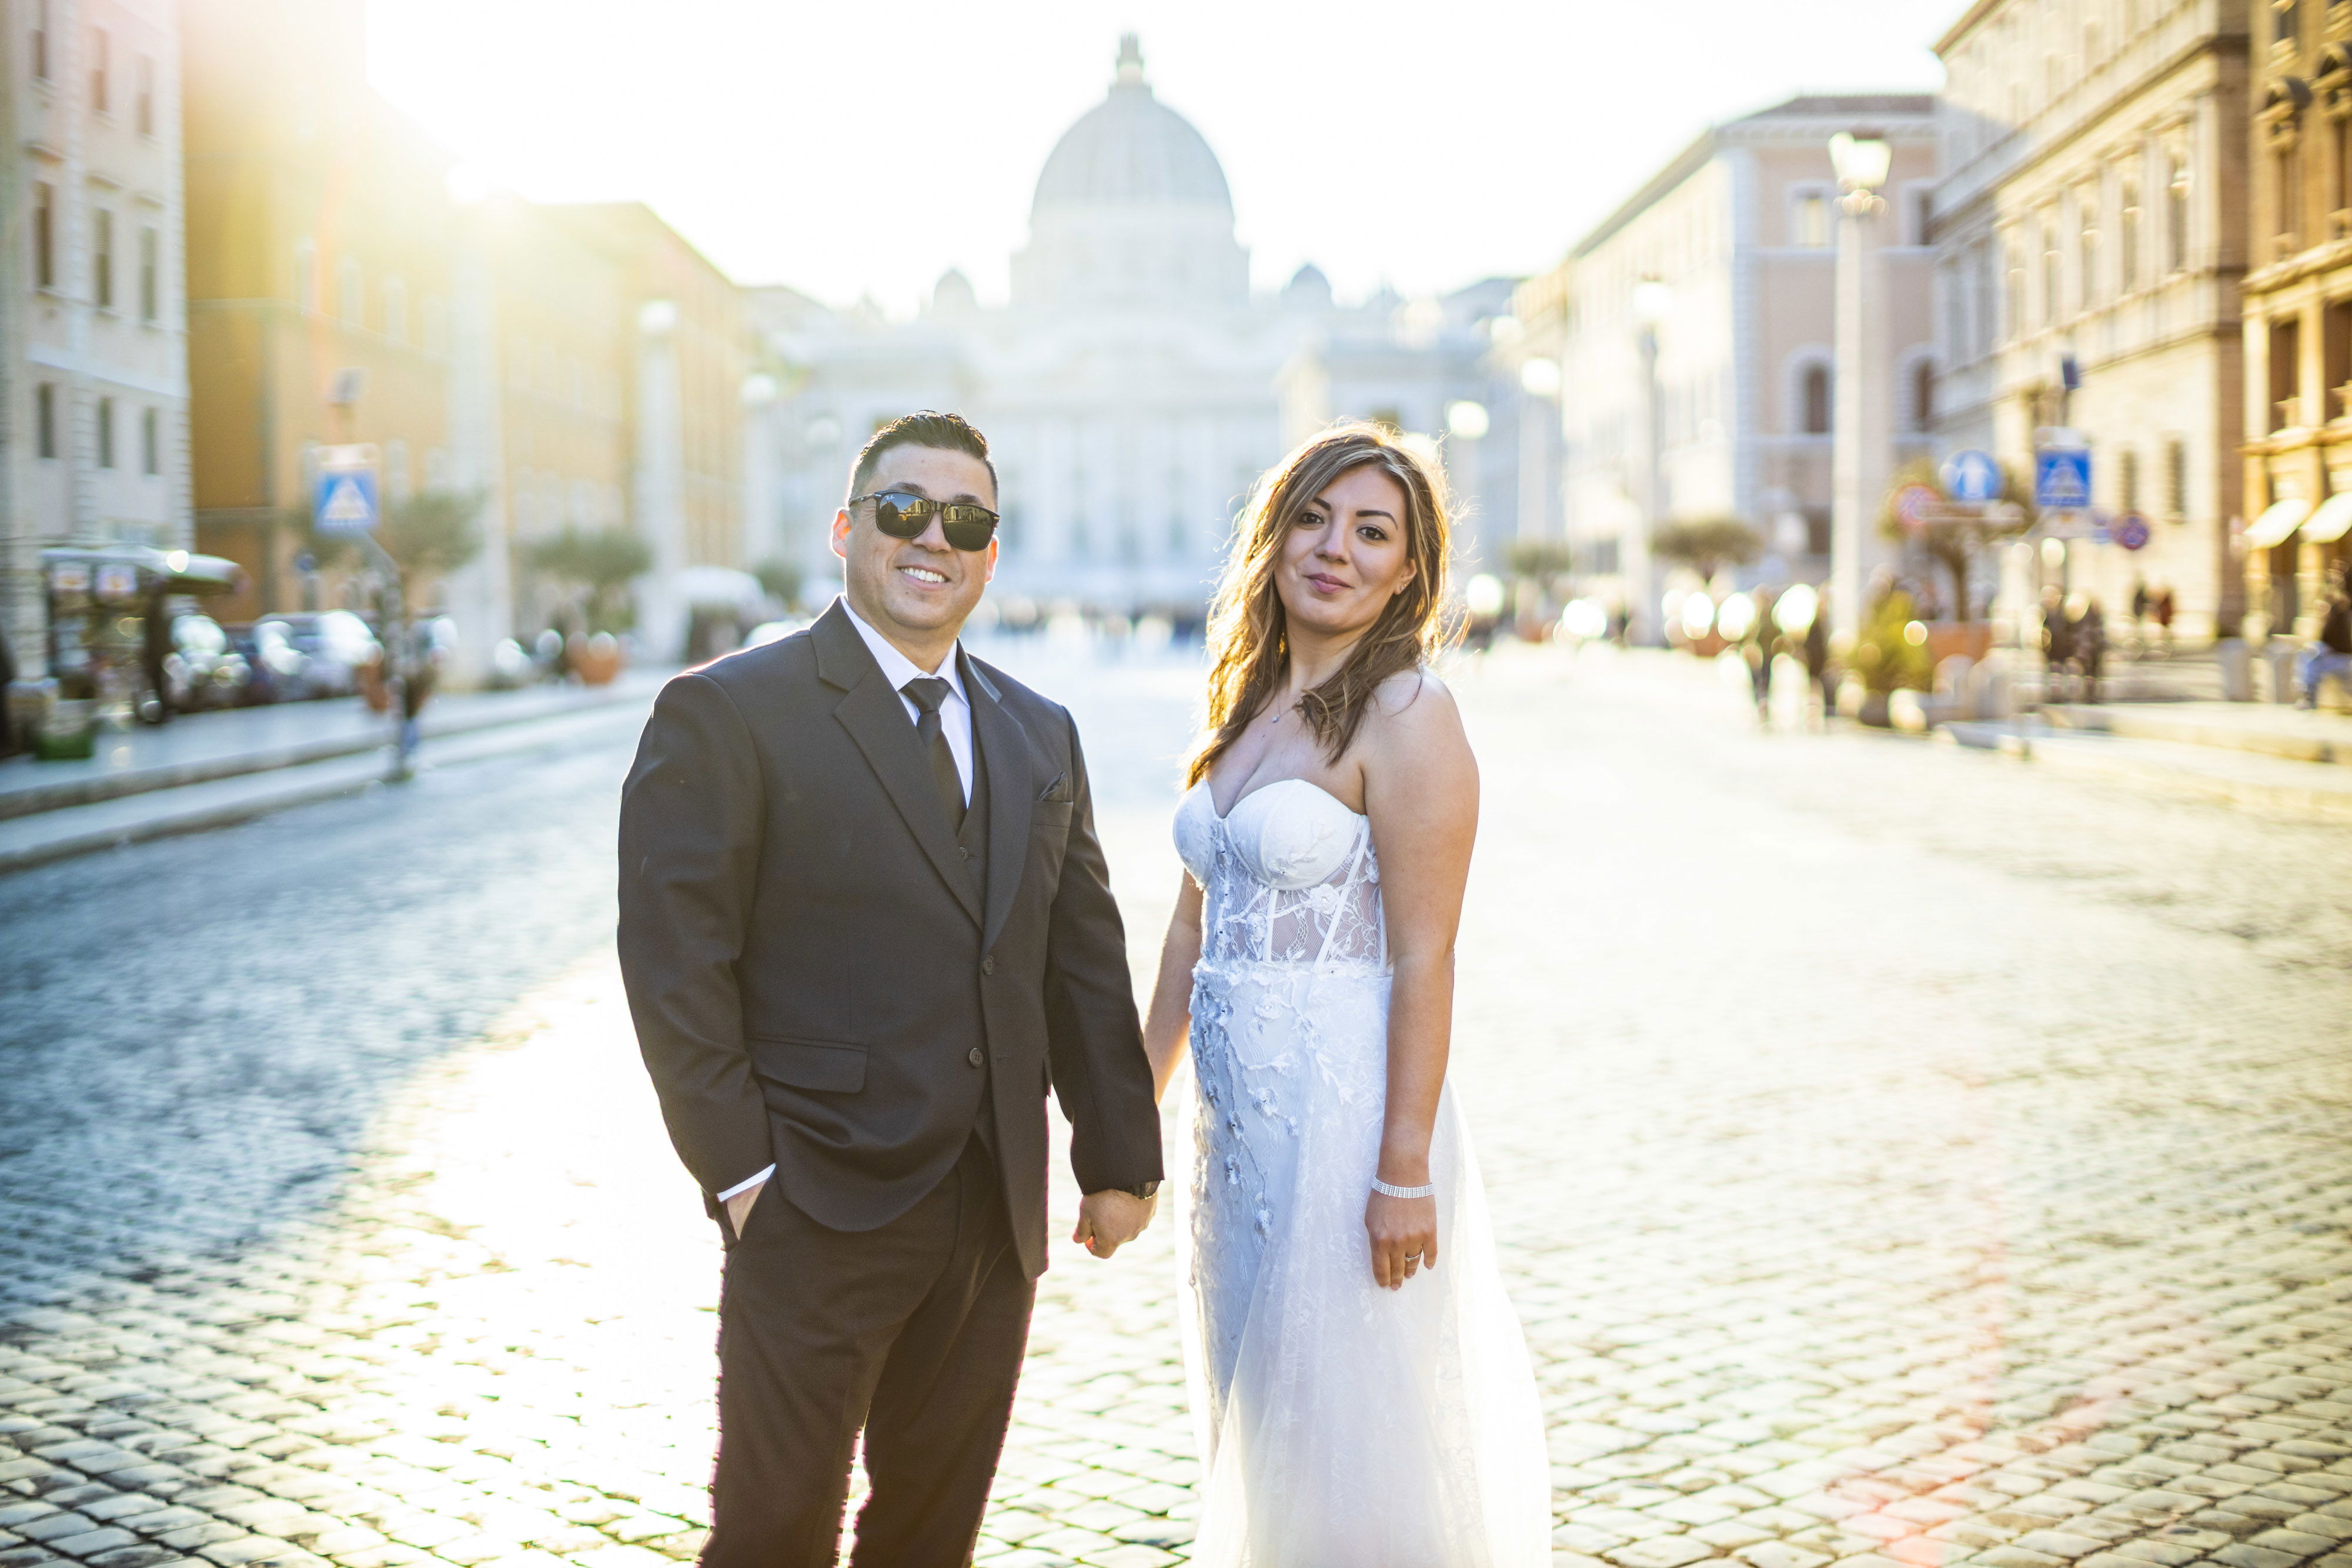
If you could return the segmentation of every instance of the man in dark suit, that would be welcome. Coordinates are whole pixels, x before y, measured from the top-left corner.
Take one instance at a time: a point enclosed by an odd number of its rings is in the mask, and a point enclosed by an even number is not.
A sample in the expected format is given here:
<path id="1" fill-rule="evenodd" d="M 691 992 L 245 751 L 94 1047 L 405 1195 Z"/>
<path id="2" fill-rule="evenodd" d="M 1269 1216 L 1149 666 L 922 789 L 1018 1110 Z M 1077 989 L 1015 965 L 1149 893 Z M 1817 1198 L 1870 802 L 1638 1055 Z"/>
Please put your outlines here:
<path id="1" fill-rule="evenodd" d="M 853 1442 L 862 1427 L 871 1494 L 858 1519 L 856 1563 L 869 1568 L 946 1568 L 969 1563 L 1003 1438 L 1045 1249 L 1048 1088 L 1073 1124 L 1072 1164 L 1085 1195 L 1074 1239 L 1106 1258 L 1149 1222 L 1161 1170 L 1158 1121 L 1117 911 L 1093 828 L 1085 763 L 1069 714 L 960 649 L 956 638 L 994 568 L 996 487 L 984 438 L 957 416 L 924 413 L 887 426 L 860 453 L 833 536 L 847 594 L 808 631 L 680 675 L 662 690 L 625 788 L 620 838 L 620 954 L 636 1031 L 674 1143 L 728 1242 L 720 1319 L 719 1446 L 705 1568 L 798 1568 L 834 1563 Z"/>

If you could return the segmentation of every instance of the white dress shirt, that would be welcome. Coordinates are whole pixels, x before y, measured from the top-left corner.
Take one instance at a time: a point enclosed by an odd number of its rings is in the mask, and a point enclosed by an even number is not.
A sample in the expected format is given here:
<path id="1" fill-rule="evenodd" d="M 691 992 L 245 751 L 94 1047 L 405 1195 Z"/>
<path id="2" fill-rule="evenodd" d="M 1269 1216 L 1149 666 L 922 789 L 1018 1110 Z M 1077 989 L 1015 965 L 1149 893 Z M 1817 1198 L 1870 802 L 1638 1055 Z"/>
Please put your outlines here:
<path id="1" fill-rule="evenodd" d="M 959 645 L 942 662 L 937 675 L 949 683 L 950 694 L 939 709 L 941 727 L 957 767 L 967 807 L 971 803 L 973 776 L 972 716 L 959 670 Z M 838 602 L 879 665 L 886 679 L 898 691 L 910 721 L 919 721 L 920 707 L 904 693 L 906 683 L 928 674 L 858 616 L 845 595 Z M 716 1195 L 722 1203 L 764 1182 L 774 1172 L 772 1164 L 753 1176 Z"/>
<path id="2" fill-rule="evenodd" d="M 971 803 L 973 776 L 972 713 L 960 674 L 960 643 L 942 662 L 936 674 L 949 683 L 950 694 L 939 709 L 941 727 L 957 767 L 967 807 Z M 898 690 L 910 719 L 919 721 L 920 708 L 903 690 L 909 681 L 935 674 L 922 670 L 881 634 L 858 616 L 845 595 L 839 601 L 843 611 L 877 662 L 886 679 Z"/>

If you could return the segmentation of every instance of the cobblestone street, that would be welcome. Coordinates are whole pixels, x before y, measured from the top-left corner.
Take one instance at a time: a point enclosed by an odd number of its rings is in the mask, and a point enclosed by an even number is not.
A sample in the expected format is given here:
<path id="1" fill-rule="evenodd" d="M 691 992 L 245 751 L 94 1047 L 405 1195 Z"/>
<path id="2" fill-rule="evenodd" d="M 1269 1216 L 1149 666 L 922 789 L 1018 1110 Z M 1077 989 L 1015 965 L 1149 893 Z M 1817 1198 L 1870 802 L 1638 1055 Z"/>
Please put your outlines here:
<path id="1" fill-rule="evenodd" d="M 1457 677 L 1486 781 L 1482 834 L 1463 936 L 1455 1070 L 1549 1415 L 1559 1562 L 1579 1568 L 2352 1568 L 2352 834 L 1885 736 L 1758 729 L 1743 697 L 1690 663 L 1514 650 Z M 656 1568 L 696 1552 L 705 1515 L 719 1245 L 658 1126 L 611 960 L 611 827 L 631 730 L 425 775 L 415 784 L 0 880 L 0 1568 L 190 1567 Z M 1185 1557 L 1197 1469 L 1176 1337 L 1171 1216 L 1109 1263 L 1057 1249 L 980 1561 L 1147 1567 Z M 1058 662 L 1041 645 L 1005 661 L 1078 711 L 1140 984 L 1178 881 L 1166 823 L 1198 673 L 1181 662 Z M 1059 1170 L 1055 1221 L 1066 1236 L 1076 1197 Z"/>

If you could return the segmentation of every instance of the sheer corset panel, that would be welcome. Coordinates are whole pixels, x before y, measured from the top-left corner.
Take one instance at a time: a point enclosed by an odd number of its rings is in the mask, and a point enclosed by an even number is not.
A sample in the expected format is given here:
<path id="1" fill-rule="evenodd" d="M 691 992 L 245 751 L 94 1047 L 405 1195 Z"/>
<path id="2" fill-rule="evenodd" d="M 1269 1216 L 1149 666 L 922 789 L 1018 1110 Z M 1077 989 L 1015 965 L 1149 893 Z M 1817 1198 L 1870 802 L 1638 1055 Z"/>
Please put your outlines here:
<path id="1" fill-rule="evenodd" d="M 1377 863 L 1369 821 L 1310 781 L 1291 778 L 1251 790 L 1221 818 L 1205 781 L 1188 793 L 1175 817 L 1177 846 L 1189 873 L 1203 889 L 1202 963 L 1265 963 L 1385 971 L 1388 962 Z"/>

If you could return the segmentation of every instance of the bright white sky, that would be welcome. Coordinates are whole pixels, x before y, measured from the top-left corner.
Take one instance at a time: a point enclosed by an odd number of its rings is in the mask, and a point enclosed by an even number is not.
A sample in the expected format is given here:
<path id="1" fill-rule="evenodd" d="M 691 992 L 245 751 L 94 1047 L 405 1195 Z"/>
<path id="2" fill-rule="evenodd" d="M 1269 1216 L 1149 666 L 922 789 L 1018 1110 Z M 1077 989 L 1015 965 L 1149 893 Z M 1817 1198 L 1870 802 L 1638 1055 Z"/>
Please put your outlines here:
<path id="1" fill-rule="evenodd" d="M 1935 90 L 1942 75 L 1929 47 L 1966 0 L 1339 0 L 1307 5 L 1289 0 L 369 0 L 372 79 L 454 152 L 529 198 L 646 200 L 740 283 L 784 282 L 838 303 L 869 293 L 896 315 L 909 312 L 946 267 L 961 266 L 987 300 L 1002 299 L 1039 167 L 1064 129 L 1106 93 L 1120 31 L 1139 30 L 1154 89 L 1202 131 L 1224 165 L 1257 284 L 1271 287 L 1312 258 L 1349 298 L 1389 281 L 1408 294 L 1544 267 L 1706 125 L 1805 90 Z"/>

